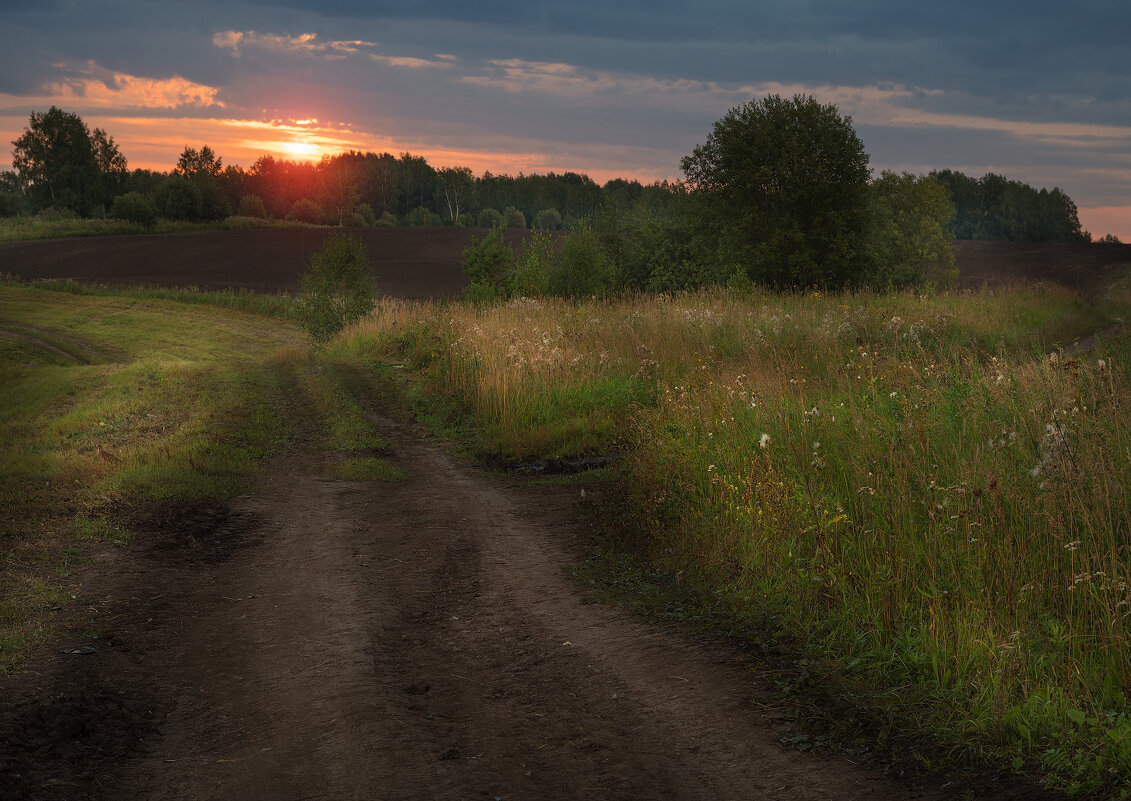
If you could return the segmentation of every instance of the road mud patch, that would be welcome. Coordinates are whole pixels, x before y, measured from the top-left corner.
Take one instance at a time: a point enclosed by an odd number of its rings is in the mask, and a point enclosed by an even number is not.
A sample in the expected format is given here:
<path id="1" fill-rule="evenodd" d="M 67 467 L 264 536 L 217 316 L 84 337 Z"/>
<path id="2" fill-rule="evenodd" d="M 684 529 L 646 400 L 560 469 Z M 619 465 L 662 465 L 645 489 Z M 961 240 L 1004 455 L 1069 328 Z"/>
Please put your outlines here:
<path id="1" fill-rule="evenodd" d="M 235 512 L 226 501 L 199 501 L 168 504 L 135 511 L 129 517 L 129 529 L 150 555 L 161 557 L 175 556 L 186 561 L 213 564 L 229 560 L 237 550 L 257 544 L 261 540 L 257 534 L 259 520 L 245 511 Z"/>
<path id="2" fill-rule="evenodd" d="M 497 472 L 510 473 L 523 476 L 566 475 L 581 473 L 608 467 L 614 463 L 614 457 L 605 455 L 595 455 L 529 460 L 512 460 L 493 455 L 481 457 L 478 464 L 481 469 Z"/>
<path id="3" fill-rule="evenodd" d="M 144 750 L 145 743 L 153 737 L 159 724 L 160 706 L 128 668 L 131 648 L 124 641 L 112 636 L 83 637 L 84 646 L 58 649 L 53 658 L 36 666 L 37 670 L 27 673 L 22 691 L 0 700 L 0 798 L 9 801 L 91 798 L 99 786 L 122 764 Z"/>

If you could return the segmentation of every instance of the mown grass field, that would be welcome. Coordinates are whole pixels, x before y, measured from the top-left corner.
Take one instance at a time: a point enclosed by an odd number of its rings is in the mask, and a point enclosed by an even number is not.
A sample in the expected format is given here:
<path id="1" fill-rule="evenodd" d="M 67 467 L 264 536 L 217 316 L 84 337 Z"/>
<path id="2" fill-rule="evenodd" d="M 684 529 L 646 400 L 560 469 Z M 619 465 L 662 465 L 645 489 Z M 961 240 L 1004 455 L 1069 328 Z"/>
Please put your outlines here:
<path id="1" fill-rule="evenodd" d="M 326 472 L 346 479 L 397 478 L 396 468 L 366 454 L 384 443 L 351 394 L 342 391 L 341 368 L 313 358 L 304 333 L 286 318 L 289 300 L 277 297 L 156 290 L 123 291 L 117 295 L 64 282 L 33 288 L 11 284 L 0 286 L 0 672 L 19 664 L 31 649 L 84 609 L 80 576 L 102 549 L 131 544 L 131 523 L 139 513 L 169 504 L 188 504 L 226 498 L 243 491 L 255 470 L 270 456 L 295 447 L 335 455 Z M 373 394 L 370 383 L 353 390 Z"/>
<path id="2" fill-rule="evenodd" d="M 360 406 L 397 382 L 416 414 L 495 462 L 593 454 L 614 457 L 607 475 L 623 505 L 609 515 L 608 541 L 619 554 L 635 554 L 803 665 L 810 683 L 860 704 L 886 723 L 877 739 L 899 730 L 928 736 L 953 763 L 989 762 L 1053 776 L 1060 787 L 1118 792 L 1131 786 L 1131 730 L 1126 695 L 1130 686 L 1131 432 L 1127 425 L 1131 339 L 1122 331 L 1077 354 L 1074 342 L 1127 316 L 1131 290 L 1125 280 L 1095 305 L 1056 287 L 938 295 L 781 295 L 720 291 L 575 302 L 525 299 L 498 305 L 383 301 L 373 315 L 316 353 L 287 316 L 286 300 L 256 304 L 227 295 L 178 297 L 0 287 L 0 404 L 3 597 L 0 601 L 0 657 L 11 662 L 42 638 L 71 602 L 68 580 L 96 548 L 130 541 L 124 510 L 134 505 L 237 493 L 264 458 L 315 437 L 319 448 L 344 455 L 328 471 L 339 478 L 400 478 L 369 452 L 381 444 Z"/>

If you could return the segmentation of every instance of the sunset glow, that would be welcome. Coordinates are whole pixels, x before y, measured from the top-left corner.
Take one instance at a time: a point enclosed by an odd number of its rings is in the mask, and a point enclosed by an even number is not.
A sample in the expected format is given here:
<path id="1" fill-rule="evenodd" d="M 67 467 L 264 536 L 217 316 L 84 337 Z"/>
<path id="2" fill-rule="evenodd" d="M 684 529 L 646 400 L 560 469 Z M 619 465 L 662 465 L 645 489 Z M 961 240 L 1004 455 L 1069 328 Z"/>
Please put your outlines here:
<path id="1" fill-rule="evenodd" d="M 579 172 L 602 182 L 615 176 L 645 181 L 680 178 L 679 165 L 728 109 L 768 94 L 811 94 L 852 117 L 876 171 L 954 169 L 979 177 L 990 171 L 1040 187 L 1059 187 L 1076 201 L 1086 228 L 1131 239 L 1131 75 L 1110 65 L 1123 63 L 1123 38 L 1113 32 L 1131 27 L 1131 10 L 1113 11 L 1102 25 L 1085 24 L 1086 16 L 1042 10 L 1026 18 L 1026 36 L 1013 40 L 1002 35 L 1017 19 L 979 5 L 985 24 L 972 28 L 957 13 L 940 16 L 923 7 L 900 5 L 897 24 L 889 8 L 854 9 L 819 1 L 802 14 L 768 5 L 752 15 L 723 0 L 705 14 L 678 3 L 642 9 L 581 1 L 568 10 L 469 8 L 445 3 L 397 6 L 234 3 L 209 18 L 178 4 L 144 6 L 127 0 L 113 23 L 86 4 L 5 13 L 0 88 L 0 134 L 7 143 L 21 135 L 30 113 L 58 105 L 113 135 L 131 166 L 167 171 L 185 146 L 210 145 L 227 163 L 249 166 L 262 155 L 312 162 L 345 150 L 419 154 L 435 166 L 466 166 L 476 173 Z M 0 170 L 10 167 L 10 151 L 0 151 Z"/>

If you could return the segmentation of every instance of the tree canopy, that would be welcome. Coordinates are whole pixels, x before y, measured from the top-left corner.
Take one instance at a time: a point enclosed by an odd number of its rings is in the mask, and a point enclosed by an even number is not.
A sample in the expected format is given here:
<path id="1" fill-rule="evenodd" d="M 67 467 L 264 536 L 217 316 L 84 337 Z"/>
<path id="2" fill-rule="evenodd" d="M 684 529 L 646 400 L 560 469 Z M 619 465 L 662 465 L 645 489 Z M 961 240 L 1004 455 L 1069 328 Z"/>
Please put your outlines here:
<path id="1" fill-rule="evenodd" d="M 97 207 L 104 208 L 123 189 L 127 172 L 126 161 L 111 138 L 101 129 L 90 130 L 80 117 L 52 106 L 46 113 L 31 112 L 27 129 L 13 144 L 13 166 L 19 182 L 34 211 L 50 207 L 71 210 L 81 215 L 90 215 Z"/>
<path id="2" fill-rule="evenodd" d="M 1087 237 L 1080 224 L 1077 207 L 1068 195 L 1057 188 L 1039 190 L 1027 184 L 992 173 L 978 179 L 953 170 L 939 170 L 931 173 L 931 177 L 947 188 L 955 208 L 949 231 L 955 239 L 1029 241 L 1085 241 Z"/>
<path id="3" fill-rule="evenodd" d="M 754 280 L 774 287 L 809 286 L 834 287 L 857 284 L 866 268 L 866 232 L 868 213 L 868 157 L 847 116 L 809 96 L 795 95 L 791 100 L 774 94 L 729 110 L 726 116 L 716 122 L 706 141 L 680 162 L 702 212 L 702 221 L 717 237 L 720 258 L 742 268 Z"/>

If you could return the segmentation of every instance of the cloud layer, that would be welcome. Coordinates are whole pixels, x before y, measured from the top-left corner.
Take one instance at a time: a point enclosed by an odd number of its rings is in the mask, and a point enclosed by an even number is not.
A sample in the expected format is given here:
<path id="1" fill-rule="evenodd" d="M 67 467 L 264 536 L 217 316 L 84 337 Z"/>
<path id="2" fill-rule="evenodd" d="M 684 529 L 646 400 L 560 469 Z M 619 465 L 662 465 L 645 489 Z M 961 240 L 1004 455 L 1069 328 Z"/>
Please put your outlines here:
<path id="1" fill-rule="evenodd" d="M 508 0 L 487 5 L 424 0 L 396 3 L 353 0 L 253 0 L 249 2 L 109 0 L 94 4 L 6 3 L 0 42 L 0 133 L 8 142 L 20 134 L 30 112 L 53 104 L 82 114 L 114 136 L 133 165 L 167 168 L 184 145 L 209 143 L 231 163 L 249 163 L 262 152 L 310 159 L 335 148 L 411 150 L 438 164 L 465 164 L 478 171 L 580 170 L 601 179 L 617 175 L 645 178 L 678 178 L 678 163 L 730 107 L 770 93 L 811 93 L 851 115 L 877 169 L 957 168 L 976 175 L 992 170 L 1038 185 L 1062 187 L 1079 203 L 1086 226 L 1131 239 L 1131 71 L 1125 67 L 1131 8 L 1124 0 L 1094 0 L 1072 8 L 1042 0 L 983 3 L 915 4 L 870 0 L 849 4 L 809 0 L 766 8 L 734 0 L 545 4 Z"/>

